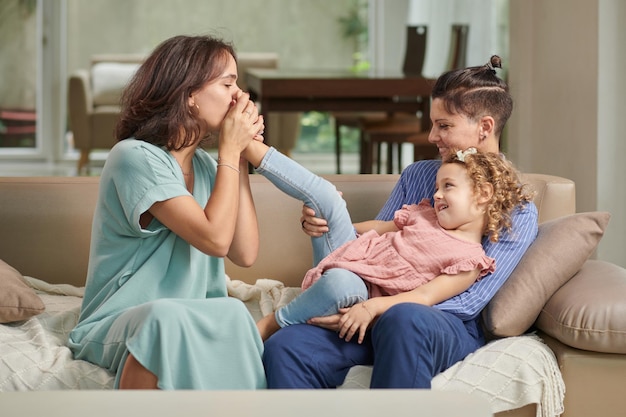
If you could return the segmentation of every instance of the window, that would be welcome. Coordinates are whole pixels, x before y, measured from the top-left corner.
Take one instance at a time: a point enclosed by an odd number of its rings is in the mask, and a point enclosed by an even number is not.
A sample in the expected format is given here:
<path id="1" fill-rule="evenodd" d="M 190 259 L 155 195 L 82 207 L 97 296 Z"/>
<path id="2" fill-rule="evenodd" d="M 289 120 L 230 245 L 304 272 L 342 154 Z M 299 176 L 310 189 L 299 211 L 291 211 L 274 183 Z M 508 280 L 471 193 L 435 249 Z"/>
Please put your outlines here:
<path id="1" fill-rule="evenodd" d="M 21 0 L 6 0 L 0 3 L 0 45 L 2 45 L 2 60 L 0 60 L 0 112 L 0 149 L 4 152 L 11 154 L 35 155 L 41 146 L 37 141 L 36 129 L 37 125 L 37 108 L 36 104 L 37 78 L 36 68 L 38 37 L 37 13 L 38 7 L 36 0 L 27 1 Z"/>

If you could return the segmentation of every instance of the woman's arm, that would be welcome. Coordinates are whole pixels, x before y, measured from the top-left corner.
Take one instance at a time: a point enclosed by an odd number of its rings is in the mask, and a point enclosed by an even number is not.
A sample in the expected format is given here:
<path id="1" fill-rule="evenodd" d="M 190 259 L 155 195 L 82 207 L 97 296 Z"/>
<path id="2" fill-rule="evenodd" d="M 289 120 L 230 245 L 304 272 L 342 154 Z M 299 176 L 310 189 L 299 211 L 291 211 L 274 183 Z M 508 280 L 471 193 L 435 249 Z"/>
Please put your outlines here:
<path id="1" fill-rule="evenodd" d="M 240 172 L 226 167 L 218 167 L 214 186 L 205 208 L 201 207 L 193 197 L 189 195 L 176 197 L 155 203 L 150 207 L 149 212 L 174 233 L 202 252 L 212 256 L 221 257 L 227 256 L 234 238 L 238 217 L 240 202 Z M 229 159 L 237 162 L 240 155 L 236 154 Z"/>
<path id="2" fill-rule="evenodd" d="M 214 188 L 205 208 L 200 207 L 192 196 L 181 196 L 153 204 L 149 212 L 168 228 L 197 249 L 209 255 L 219 257 L 229 257 L 236 265 L 249 266 L 254 262 L 258 253 L 259 241 L 258 225 L 255 208 L 250 189 L 246 163 L 239 163 L 239 171 L 226 167 L 218 168 Z"/>
<path id="3" fill-rule="evenodd" d="M 249 101 L 248 96 L 240 94 L 222 123 L 219 140 L 218 151 L 219 157 L 214 185 L 206 206 L 202 208 L 191 195 L 177 197 L 155 203 L 150 207 L 149 212 L 168 228 L 199 250 L 211 256 L 222 257 L 232 255 L 235 261 L 245 265 L 254 261 L 258 247 L 258 229 L 247 174 L 247 165 L 241 161 L 240 155 L 263 128 L 263 119 L 260 115 L 253 123 L 248 116 L 243 114 L 243 110 Z M 250 249 L 242 249 L 246 238 L 251 238 Z M 236 247 L 231 250 L 231 246 L 237 238 Z"/>
<path id="4" fill-rule="evenodd" d="M 392 296 L 384 297 L 377 297 L 367 300 L 368 306 L 372 311 L 375 316 L 379 316 L 396 304 L 408 302 L 432 306 L 459 294 L 468 289 L 471 285 L 475 283 L 479 275 L 480 270 L 474 270 L 457 273 L 453 275 L 443 274 L 424 284 L 410 291 Z"/>
<path id="5" fill-rule="evenodd" d="M 258 255 L 259 243 L 259 233 L 257 216 L 249 181 L 248 166 L 248 162 L 242 159 L 239 165 L 240 172 L 239 207 L 233 240 L 228 253 L 228 258 L 234 263 L 239 266 L 248 267 L 254 263 Z"/>
<path id="6" fill-rule="evenodd" d="M 496 259 L 496 271 L 478 281 L 467 290 L 434 306 L 439 309 L 454 314 L 463 320 L 472 320 L 479 314 L 508 278 L 517 265 L 524 254 L 536 237 L 538 228 L 537 223 L 538 215 L 536 206 L 532 203 L 528 203 L 525 207 L 516 209 L 512 216 L 512 230 L 504 234 L 498 243 L 487 242 L 483 244 L 487 256 Z"/>
<path id="7" fill-rule="evenodd" d="M 410 291 L 392 296 L 375 297 L 341 311 L 338 315 L 312 318 L 308 322 L 312 324 L 338 331 L 340 337 L 348 341 L 358 332 L 358 342 L 362 343 L 367 329 L 372 322 L 394 305 L 402 303 L 414 303 L 432 306 L 442 301 L 466 291 L 478 278 L 480 270 L 474 270 L 459 273 L 454 275 L 443 274 L 436 277 L 432 280 Z"/>
<path id="8" fill-rule="evenodd" d="M 422 160 L 414 163 L 405 168 L 385 204 L 375 219 L 385 221 L 392 220 L 395 212 L 406 204 L 416 204 L 425 198 L 431 198 L 434 192 L 434 185 L 437 171 L 441 163 L 439 160 Z M 326 220 L 318 217 L 313 209 L 303 206 L 301 220 L 304 232 L 311 237 L 319 237 L 324 233 L 328 232 L 328 226 Z M 354 224 L 355 230 L 360 234 L 364 233 L 372 229 L 364 222 Z"/>

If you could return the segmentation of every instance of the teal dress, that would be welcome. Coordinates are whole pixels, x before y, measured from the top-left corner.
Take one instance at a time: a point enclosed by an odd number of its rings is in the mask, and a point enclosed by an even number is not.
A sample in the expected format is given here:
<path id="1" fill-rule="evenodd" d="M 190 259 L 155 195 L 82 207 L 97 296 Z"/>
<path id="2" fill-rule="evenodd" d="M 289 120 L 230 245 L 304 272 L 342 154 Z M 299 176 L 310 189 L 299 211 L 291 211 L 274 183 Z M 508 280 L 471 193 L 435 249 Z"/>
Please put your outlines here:
<path id="1" fill-rule="evenodd" d="M 93 222 L 88 275 L 79 321 L 70 334 L 68 344 L 76 358 L 92 362 L 118 375 L 114 386 L 119 387 L 119 376 L 129 352 L 146 368 L 158 377 L 158 387 L 162 389 L 260 389 L 266 386 L 262 362 L 263 345 L 254 321 L 241 301 L 228 297 L 223 259 L 204 254 L 176 235 L 154 218 L 145 230 L 139 226 L 139 216 L 156 202 L 188 194 L 180 167 L 170 153 L 161 148 L 142 141 L 127 138 L 112 147 L 101 175 L 98 201 Z M 216 161 L 200 148 L 194 155 L 194 199 L 204 208 L 209 198 L 216 172 Z"/>

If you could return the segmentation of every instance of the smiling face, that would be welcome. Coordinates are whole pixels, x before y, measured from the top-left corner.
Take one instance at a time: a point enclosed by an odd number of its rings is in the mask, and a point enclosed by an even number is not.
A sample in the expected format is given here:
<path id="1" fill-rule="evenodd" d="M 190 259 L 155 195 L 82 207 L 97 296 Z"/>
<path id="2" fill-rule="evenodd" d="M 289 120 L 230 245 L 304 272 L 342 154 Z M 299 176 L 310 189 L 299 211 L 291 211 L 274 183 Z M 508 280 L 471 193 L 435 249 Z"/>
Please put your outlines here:
<path id="1" fill-rule="evenodd" d="M 474 121 L 462 114 L 453 114 L 447 111 L 441 98 L 437 98 L 432 101 L 430 113 L 432 127 L 428 138 L 429 142 L 436 145 L 443 160 L 450 156 L 452 149 L 459 149 L 464 150 L 473 147 L 483 152 L 492 152 L 497 153 L 499 150 L 498 141 L 493 132 L 493 118 L 489 117 L 484 117 L 479 120 Z"/>
<path id="2" fill-rule="evenodd" d="M 209 131 L 214 132 L 219 131 L 221 124 L 225 117 L 240 89 L 236 84 L 237 78 L 237 66 L 235 60 L 232 55 L 227 54 L 227 61 L 225 68 L 220 76 L 204 85 L 201 89 L 191 94 L 189 101 L 189 107 L 197 107 L 198 114 L 207 124 Z"/>
<path id="3" fill-rule="evenodd" d="M 484 208 L 479 203 L 478 199 L 473 190 L 473 185 L 468 175 L 464 164 L 456 163 L 443 163 L 438 171 L 436 178 L 436 191 L 434 195 L 434 206 L 440 226 L 447 230 L 478 231 L 481 235 L 484 228 L 485 220 Z"/>

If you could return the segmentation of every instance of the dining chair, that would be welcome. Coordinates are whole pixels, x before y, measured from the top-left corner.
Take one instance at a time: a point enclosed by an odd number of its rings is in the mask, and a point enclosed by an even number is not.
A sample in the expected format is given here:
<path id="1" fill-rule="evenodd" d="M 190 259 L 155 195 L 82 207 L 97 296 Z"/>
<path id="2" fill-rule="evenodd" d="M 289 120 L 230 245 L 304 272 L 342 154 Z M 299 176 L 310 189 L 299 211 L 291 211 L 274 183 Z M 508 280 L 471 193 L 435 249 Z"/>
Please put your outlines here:
<path id="1" fill-rule="evenodd" d="M 422 126 L 423 120 L 417 115 L 397 113 L 390 116 L 385 121 L 364 121 L 362 125 L 360 140 L 361 158 L 360 173 L 365 174 L 373 173 L 374 161 L 376 168 L 376 173 L 388 173 L 401 172 L 403 167 L 403 144 L 413 144 L 413 161 L 424 159 L 435 159 L 438 155 L 438 148 L 428 141 L 428 130 Z M 386 148 L 385 172 L 383 172 L 382 158 L 383 154 L 383 143 Z M 394 170 L 394 159 L 396 164 Z"/>
<path id="2" fill-rule="evenodd" d="M 368 156 L 374 153 L 367 146 L 370 140 L 384 137 L 385 131 L 389 131 L 389 135 L 399 140 L 403 137 L 406 138 L 418 132 L 420 121 L 412 114 L 397 114 L 382 112 L 337 112 L 331 114 L 335 123 L 335 140 L 336 168 L 337 174 L 341 173 L 341 153 L 342 149 L 341 136 L 342 127 L 358 129 L 360 133 L 361 151 L 361 172 L 372 172 L 368 164 Z M 426 25 L 406 26 L 406 41 L 405 54 L 402 69 L 404 75 L 408 77 L 421 77 L 425 57 L 428 29 Z M 376 150 L 378 171 L 380 171 L 380 144 Z M 401 151 L 399 147 L 398 153 L 401 159 Z"/>
<path id="3" fill-rule="evenodd" d="M 427 113 L 429 106 L 425 106 L 421 114 L 407 114 L 403 113 L 389 114 L 365 114 L 357 117 L 341 119 L 335 127 L 337 141 L 336 146 L 337 160 L 340 160 L 340 126 L 345 125 L 358 128 L 360 132 L 361 173 L 372 173 L 372 163 L 376 162 L 376 172 L 381 174 L 382 154 L 382 144 L 386 145 L 386 173 L 395 173 L 393 154 L 397 157 L 397 172 L 402 172 L 402 152 L 403 144 L 408 143 L 413 144 L 414 154 L 414 160 L 437 158 L 438 154 L 437 148 L 428 142 L 428 134 L 429 126 L 421 119 L 430 117 Z M 407 27 L 407 46 L 403 72 L 408 76 L 421 76 L 424 61 L 427 27 Z M 469 26 L 464 24 L 453 24 L 451 28 L 451 37 L 448 57 L 445 70 L 457 69 L 466 66 L 467 46 Z M 340 163 L 336 162 L 338 173 L 340 172 Z"/>

